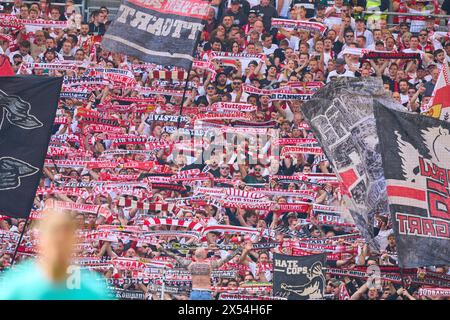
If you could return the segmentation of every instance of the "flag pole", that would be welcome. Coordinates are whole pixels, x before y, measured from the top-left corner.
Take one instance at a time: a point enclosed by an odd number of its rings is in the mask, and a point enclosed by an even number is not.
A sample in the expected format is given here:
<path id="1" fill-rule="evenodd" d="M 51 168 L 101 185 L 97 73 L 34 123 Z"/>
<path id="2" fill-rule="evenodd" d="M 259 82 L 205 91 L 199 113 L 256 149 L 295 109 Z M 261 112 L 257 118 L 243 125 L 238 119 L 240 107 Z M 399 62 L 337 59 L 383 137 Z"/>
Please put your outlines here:
<path id="1" fill-rule="evenodd" d="M 19 247 L 23 239 L 24 234 L 28 225 L 29 220 L 29 216 L 27 216 L 24 227 L 19 238 L 19 240 L 18 242 L 12 258 L 11 265 L 11 267 L 13 267 L 15 262 Z"/>

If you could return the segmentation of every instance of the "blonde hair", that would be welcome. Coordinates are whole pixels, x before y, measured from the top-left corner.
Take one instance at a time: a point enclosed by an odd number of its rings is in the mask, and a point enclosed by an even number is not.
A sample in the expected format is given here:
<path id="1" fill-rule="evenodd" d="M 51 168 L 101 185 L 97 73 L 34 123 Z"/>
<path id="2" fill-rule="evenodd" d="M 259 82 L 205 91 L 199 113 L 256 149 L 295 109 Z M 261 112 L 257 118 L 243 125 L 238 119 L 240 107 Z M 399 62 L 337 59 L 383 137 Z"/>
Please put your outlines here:
<path id="1" fill-rule="evenodd" d="M 54 208 L 48 208 L 43 211 L 43 219 L 39 220 L 36 226 L 38 230 L 43 230 L 49 222 L 56 218 L 60 218 L 63 217 L 66 223 L 72 225 L 75 230 L 76 226 L 76 221 L 71 211 Z"/>

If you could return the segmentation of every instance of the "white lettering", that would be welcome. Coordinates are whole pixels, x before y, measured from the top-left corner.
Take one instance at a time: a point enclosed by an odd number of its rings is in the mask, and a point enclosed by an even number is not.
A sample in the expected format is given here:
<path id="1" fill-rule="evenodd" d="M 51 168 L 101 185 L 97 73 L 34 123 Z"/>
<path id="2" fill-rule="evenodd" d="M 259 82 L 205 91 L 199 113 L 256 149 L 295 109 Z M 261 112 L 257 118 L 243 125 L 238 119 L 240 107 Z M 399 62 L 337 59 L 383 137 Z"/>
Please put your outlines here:
<path id="1" fill-rule="evenodd" d="M 134 15 L 136 11 L 136 10 L 130 7 L 123 5 L 122 5 L 119 10 L 119 12 L 121 11 L 120 15 L 117 20 L 119 22 L 125 24 L 127 23 L 127 19 L 129 15 Z"/>

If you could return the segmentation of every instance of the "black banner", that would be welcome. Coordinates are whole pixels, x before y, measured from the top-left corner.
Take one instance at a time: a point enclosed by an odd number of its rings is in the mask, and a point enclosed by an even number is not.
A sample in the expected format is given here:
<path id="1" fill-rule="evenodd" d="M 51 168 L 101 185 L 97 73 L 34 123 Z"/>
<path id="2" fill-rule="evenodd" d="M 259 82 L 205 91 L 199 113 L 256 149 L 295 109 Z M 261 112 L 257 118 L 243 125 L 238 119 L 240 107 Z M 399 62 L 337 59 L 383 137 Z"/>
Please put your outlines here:
<path id="1" fill-rule="evenodd" d="M 103 38 L 102 45 L 108 50 L 136 57 L 143 61 L 160 65 L 181 67 L 188 70 L 193 61 L 193 54 L 197 39 L 203 28 L 202 20 L 205 18 L 209 7 L 208 3 L 200 0 L 160 0 L 156 1 L 124 0 L 121 5 L 115 19 L 110 26 Z"/>
<path id="2" fill-rule="evenodd" d="M 51 130 L 54 120 L 62 82 L 62 78 L 27 76 L 16 76 L 14 77 L 0 77 L 0 213 L 8 216 L 25 218 L 29 215 L 39 181 L 50 138 Z"/>
<path id="3" fill-rule="evenodd" d="M 375 120 L 373 112 L 374 104 L 379 103 L 395 108 L 403 107 L 400 105 L 396 105 L 394 100 L 388 97 L 384 90 L 380 79 L 370 79 L 348 78 L 342 77 L 328 84 L 316 93 L 313 98 L 302 106 L 301 110 L 314 132 L 327 157 L 330 161 L 341 182 L 349 190 L 343 194 L 356 226 L 373 249 L 380 250 L 379 245 L 374 239 L 374 217 L 377 212 L 389 216 L 389 211 L 386 193 L 386 185 L 383 172 L 381 156 L 378 150 L 378 139 Z"/>
<path id="4" fill-rule="evenodd" d="M 400 266 L 407 268 L 438 265 L 450 265 L 450 123 L 421 115 L 391 110 L 379 104 L 375 109 L 375 113 L 381 153 L 383 158 L 384 173 L 387 184 L 387 192 L 391 213 L 391 219 L 394 225 L 394 231 L 396 235 Z"/>
<path id="5" fill-rule="evenodd" d="M 324 299 L 324 293 L 326 282 L 324 271 L 326 256 L 325 254 L 321 254 L 305 256 L 292 256 L 275 253 L 274 258 L 273 287 L 273 296 L 286 298 L 289 300 L 301 300 Z"/>

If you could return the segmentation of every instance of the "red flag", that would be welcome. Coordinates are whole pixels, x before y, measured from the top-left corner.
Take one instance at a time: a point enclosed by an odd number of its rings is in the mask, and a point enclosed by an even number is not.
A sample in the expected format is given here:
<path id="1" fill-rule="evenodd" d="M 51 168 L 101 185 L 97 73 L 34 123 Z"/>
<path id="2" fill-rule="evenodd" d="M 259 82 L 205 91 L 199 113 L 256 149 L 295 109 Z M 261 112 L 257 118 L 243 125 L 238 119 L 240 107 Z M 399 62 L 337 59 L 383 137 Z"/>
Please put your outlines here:
<path id="1" fill-rule="evenodd" d="M 14 76 L 15 74 L 10 64 L 9 59 L 6 55 L 0 55 L 0 76 Z"/>
<path id="2" fill-rule="evenodd" d="M 350 300 L 350 296 L 344 283 L 342 283 L 340 287 L 339 296 L 339 300 Z"/>
<path id="3" fill-rule="evenodd" d="M 429 116 L 440 119 L 445 121 L 450 122 L 450 81 L 449 77 L 450 71 L 447 63 L 444 64 L 441 70 L 430 101 L 428 107 L 430 108 L 424 113 Z"/>

